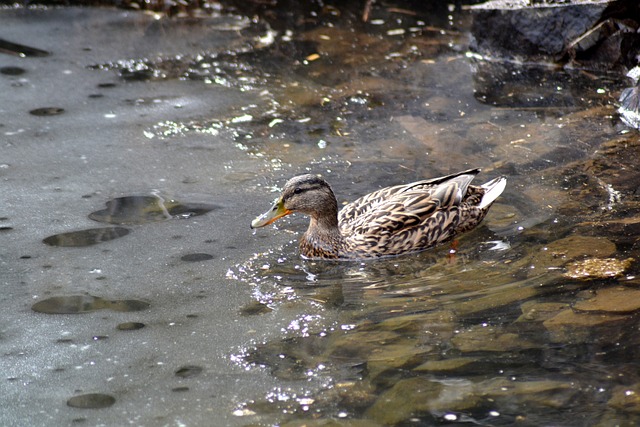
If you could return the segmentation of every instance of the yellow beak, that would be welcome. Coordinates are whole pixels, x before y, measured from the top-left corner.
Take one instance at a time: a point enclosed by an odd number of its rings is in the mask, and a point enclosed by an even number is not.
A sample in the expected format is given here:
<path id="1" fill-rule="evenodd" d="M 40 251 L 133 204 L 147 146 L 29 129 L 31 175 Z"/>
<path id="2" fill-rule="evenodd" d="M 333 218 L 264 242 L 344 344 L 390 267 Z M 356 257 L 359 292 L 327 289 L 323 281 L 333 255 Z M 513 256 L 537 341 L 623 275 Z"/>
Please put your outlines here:
<path id="1" fill-rule="evenodd" d="M 251 228 L 256 228 L 263 227 L 270 224 L 274 222 L 278 219 L 293 212 L 285 208 L 282 200 L 278 199 L 274 204 L 271 209 L 254 219 L 251 224 Z"/>

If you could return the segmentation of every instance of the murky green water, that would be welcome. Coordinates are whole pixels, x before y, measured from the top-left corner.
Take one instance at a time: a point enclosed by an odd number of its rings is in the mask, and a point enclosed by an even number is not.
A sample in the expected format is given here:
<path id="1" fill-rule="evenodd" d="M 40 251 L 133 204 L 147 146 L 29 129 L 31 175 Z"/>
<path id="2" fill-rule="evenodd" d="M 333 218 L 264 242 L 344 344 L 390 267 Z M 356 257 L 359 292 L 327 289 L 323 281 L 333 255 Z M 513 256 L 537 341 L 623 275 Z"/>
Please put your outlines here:
<path id="1" fill-rule="evenodd" d="M 640 204 L 640 137 L 620 124 L 614 106 L 622 84 L 609 76 L 537 66 L 526 69 L 486 62 L 467 53 L 470 17 L 459 11 L 416 12 L 376 6 L 368 24 L 360 21 L 357 8 L 326 8 L 318 12 L 296 10 L 302 21 L 279 16 L 271 24 L 275 31 L 241 20 L 246 42 L 217 54 L 189 52 L 171 59 L 136 59 L 91 64 L 85 69 L 114 76 L 122 84 L 149 85 L 189 82 L 192 97 L 201 88 L 223 88 L 234 94 L 247 94 L 247 102 L 238 107 L 197 114 L 187 120 L 171 117 L 136 129 L 141 140 L 131 144 L 131 152 L 161 150 L 164 156 L 202 157 L 198 170 L 161 171 L 151 185 L 206 183 L 206 174 L 217 175 L 212 194 L 239 193 L 233 204 L 192 203 L 187 197 L 135 196 L 93 187 L 103 201 L 73 209 L 75 217 L 131 227 L 92 228 L 50 235 L 45 244 L 87 248 L 132 241 L 154 227 L 168 227 L 166 239 L 138 249 L 144 256 L 118 277 L 118 245 L 97 254 L 108 261 L 95 271 L 106 285 L 81 280 L 71 295 L 58 295 L 50 289 L 69 292 L 59 272 L 48 273 L 57 287 L 40 291 L 32 309 L 59 318 L 66 313 L 134 314 L 160 306 L 150 317 L 118 317 L 109 328 L 114 341 L 139 334 L 172 363 L 143 358 L 136 376 L 127 382 L 162 390 L 169 378 L 184 381 L 168 387 L 180 416 L 211 410 L 206 398 L 221 398 L 236 425 L 328 426 L 425 425 L 637 425 L 640 412 L 639 315 Z M 297 241 L 308 221 L 298 215 L 285 218 L 272 227 L 242 234 L 251 218 L 264 211 L 288 178 L 302 172 L 322 173 L 342 204 L 381 187 L 481 166 L 480 182 L 505 174 L 509 184 L 480 227 L 460 238 L 454 256 L 447 245 L 423 253 L 365 262 L 305 261 L 298 256 Z M 225 300 L 225 316 L 269 329 L 270 334 L 243 332 L 230 348 L 207 347 L 219 343 L 216 333 L 190 326 L 209 319 L 207 298 L 222 288 L 250 290 L 248 301 Z M 231 368 L 257 377 L 266 372 L 274 385 L 266 394 L 246 386 L 221 390 L 204 365 L 216 356 L 230 362 Z M 101 382 L 99 390 L 70 391 L 59 403 L 74 408 L 116 408 L 128 400 L 126 388 L 111 390 Z M 235 218 L 236 229 L 202 222 L 172 229 L 170 218 L 196 217 Z M 143 292 L 146 271 L 178 270 L 181 278 L 167 285 L 159 275 Z M 234 159 L 206 168 L 216 158 L 219 140 L 233 142 Z M 54 263 L 78 262 L 86 252 L 47 253 Z M 127 99 L 127 106 L 145 109 L 165 101 L 160 97 Z M 161 405 L 152 409 L 159 426 L 179 418 Z M 189 344 L 164 338 L 164 329 L 183 328 Z M 143 296 L 122 296 L 114 276 Z M 172 360 L 161 351 L 173 345 L 185 360 Z M 228 273 L 212 277 L 207 263 L 221 264 Z M 214 245 L 218 236 L 231 234 L 237 245 Z M 173 26 L 169 20 L 147 27 L 145 34 Z M 266 247 L 271 249 L 238 254 L 238 248 Z M 126 367 L 131 360 L 111 358 Z"/>

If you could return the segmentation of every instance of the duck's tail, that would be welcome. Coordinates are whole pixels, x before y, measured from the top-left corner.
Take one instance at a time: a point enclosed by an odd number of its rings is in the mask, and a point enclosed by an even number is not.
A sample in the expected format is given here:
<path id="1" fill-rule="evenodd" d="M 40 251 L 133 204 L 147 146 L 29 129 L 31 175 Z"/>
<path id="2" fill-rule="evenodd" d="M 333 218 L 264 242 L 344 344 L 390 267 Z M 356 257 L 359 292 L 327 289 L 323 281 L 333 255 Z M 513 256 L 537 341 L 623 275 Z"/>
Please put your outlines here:
<path id="1" fill-rule="evenodd" d="M 501 195 L 505 188 L 507 180 L 505 176 L 500 176 L 480 186 L 485 189 L 485 193 L 482 198 L 482 199 L 477 207 L 482 209 L 487 208 Z"/>

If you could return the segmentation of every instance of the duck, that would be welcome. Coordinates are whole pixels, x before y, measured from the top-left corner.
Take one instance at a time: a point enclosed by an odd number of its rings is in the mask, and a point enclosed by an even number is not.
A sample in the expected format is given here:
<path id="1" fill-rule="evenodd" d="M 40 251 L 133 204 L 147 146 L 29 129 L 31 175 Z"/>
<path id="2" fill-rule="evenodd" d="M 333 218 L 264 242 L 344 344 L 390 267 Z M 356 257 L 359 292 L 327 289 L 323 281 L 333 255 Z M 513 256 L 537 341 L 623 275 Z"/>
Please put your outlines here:
<path id="1" fill-rule="evenodd" d="M 253 220 L 251 224 L 252 229 L 264 227 L 289 214 L 300 213 L 310 217 L 308 228 L 301 238 L 299 245 L 301 255 L 305 258 L 348 260 L 393 256 L 422 251 L 452 239 L 460 234 L 473 229 L 483 220 L 493 203 L 502 193 L 506 186 L 506 177 L 500 176 L 477 187 L 470 183 L 481 170 L 476 168 L 462 171 L 440 177 L 383 188 L 363 196 L 339 209 L 337 200 L 332 189 L 325 179 L 315 174 L 306 174 L 293 177 L 284 186 L 279 196 L 271 208 Z"/>

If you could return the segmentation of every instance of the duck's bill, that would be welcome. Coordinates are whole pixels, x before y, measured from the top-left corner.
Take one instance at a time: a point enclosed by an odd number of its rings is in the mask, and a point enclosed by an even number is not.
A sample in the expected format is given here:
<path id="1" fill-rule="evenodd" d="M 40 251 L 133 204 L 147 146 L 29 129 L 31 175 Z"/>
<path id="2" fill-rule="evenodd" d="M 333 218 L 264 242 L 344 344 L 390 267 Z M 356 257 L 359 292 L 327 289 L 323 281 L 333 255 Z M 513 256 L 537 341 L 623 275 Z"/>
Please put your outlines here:
<path id="1" fill-rule="evenodd" d="M 251 224 L 251 228 L 258 228 L 266 226 L 274 222 L 278 219 L 291 213 L 291 211 L 285 208 L 283 202 L 279 199 L 269 210 L 253 220 Z"/>

